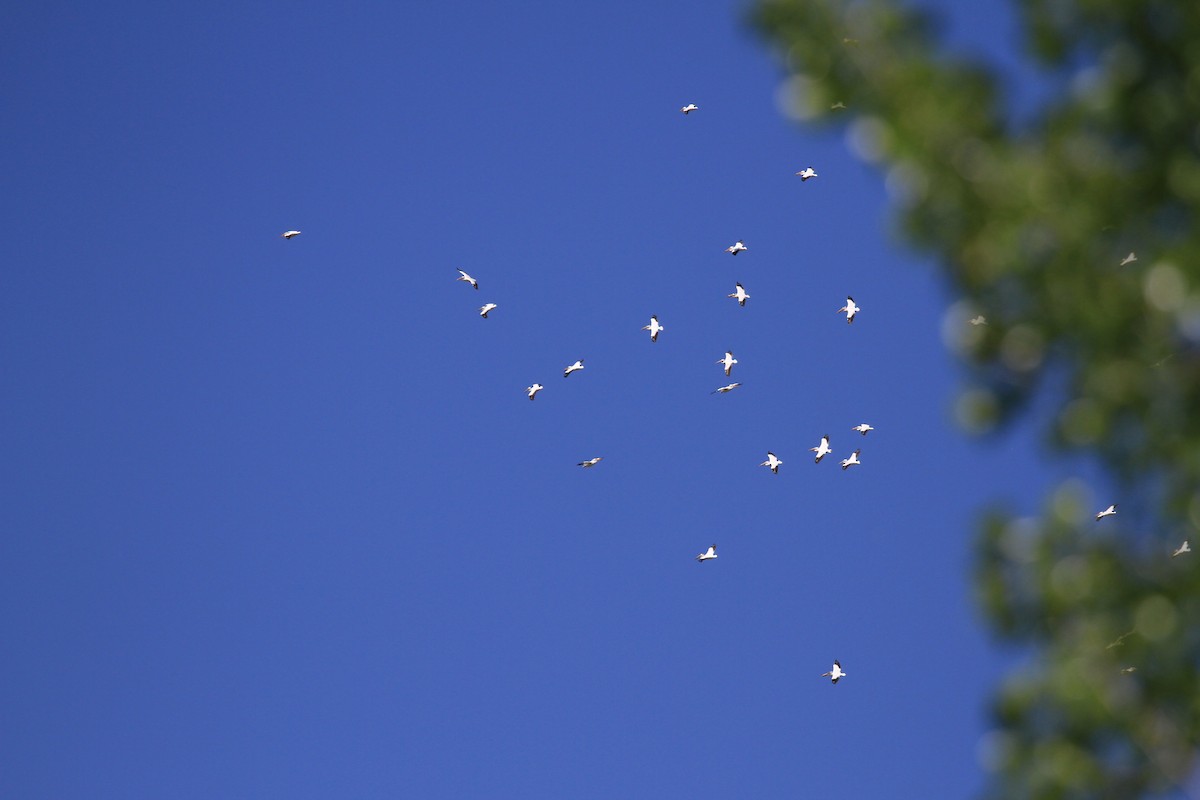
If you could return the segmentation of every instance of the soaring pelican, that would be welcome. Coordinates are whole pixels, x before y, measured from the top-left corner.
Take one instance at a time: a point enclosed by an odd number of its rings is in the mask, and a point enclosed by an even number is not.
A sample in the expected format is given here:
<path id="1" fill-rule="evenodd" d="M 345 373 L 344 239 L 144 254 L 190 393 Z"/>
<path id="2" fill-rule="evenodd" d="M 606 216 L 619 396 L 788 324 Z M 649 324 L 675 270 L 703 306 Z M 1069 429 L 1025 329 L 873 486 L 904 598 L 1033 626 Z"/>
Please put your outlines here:
<path id="1" fill-rule="evenodd" d="M 837 683 L 839 679 L 848 675 L 841 668 L 839 661 L 835 659 L 831 671 L 823 673 L 821 677 L 830 677 L 833 684 Z"/>
<path id="2" fill-rule="evenodd" d="M 847 316 L 847 324 L 852 323 L 857 312 L 861 310 L 855 303 L 851 297 L 847 296 L 846 305 L 838 309 L 837 313 L 845 312 Z"/>
<path id="3" fill-rule="evenodd" d="M 728 295 L 727 296 L 731 298 L 735 298 L 738 302 L 739 306 L 744 306 L 747 300 L 750 296 L 746 291 L 740 282 L 735 284 L 735 292 Z"/>
<path id="4" fill-rule="evenodd" d="M 828 435 L 821 436 L 820 444 L 816 447 L 809 448 L 810 450 L 816 453 L 814 463 L 819 463 L 823 457 L 831 452 L 829 437 Z"/>
<path id="5" fill-rule="evenodd" d="M 467 282 L 477 290 L 479 289 L 477 280 L 461 269 L 457 269 L 461 276 L 455 280 Z"/>

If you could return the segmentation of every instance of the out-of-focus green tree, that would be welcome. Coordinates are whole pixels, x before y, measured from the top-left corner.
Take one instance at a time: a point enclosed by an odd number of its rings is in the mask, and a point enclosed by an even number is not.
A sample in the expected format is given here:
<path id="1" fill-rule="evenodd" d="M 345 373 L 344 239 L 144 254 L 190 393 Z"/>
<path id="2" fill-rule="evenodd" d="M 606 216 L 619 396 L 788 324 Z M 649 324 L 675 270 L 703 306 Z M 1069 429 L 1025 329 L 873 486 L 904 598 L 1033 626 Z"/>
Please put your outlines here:
<path id="1" fill-rule="evenodd" d="M 1021 0 L 1019 8 L 1029 58 L 1044 70 L 1049 97 L 1041 107 L 1012 121 L 997 68 L 949 56 L 937 40 L 931 20 L 898 0 L 759 0 L 755 21 L 786 62 L 792 110 L 808 124 L 847 126 L 858 151 L 880 166 L 896 199 L 899 230 L 911 244 L 935 257 L 962 300 L 957 348 L 971 376 L 957 408 L 966 428 L 992 432 L 1030 408 L 1051 408 L 1047 437 L 1055 448 L 1092 455 L 1133 513 L 1096 523 L 1074 483 L 1050 491 L 1041 517 L 1017 520 L 999 510 L 986 514 L 980 534 L 976 586 L 986 619 L 999 636 L 1033 648 L 1034 659 L 995 691 L 993 711 L 997 726 L 984 749 L 991 796 L 1005 798 L 1138 797 L 1182 786 L 1196 770 L 1200 731 L 1200 538 L 1191 537 L 1198 553 L 1172 558 L 1172 550 L 1200 526 L 1200 129 L 1200 3 L 1195 0 Z M 1125 519 L 1143 523 L 1136 533 Z"/>

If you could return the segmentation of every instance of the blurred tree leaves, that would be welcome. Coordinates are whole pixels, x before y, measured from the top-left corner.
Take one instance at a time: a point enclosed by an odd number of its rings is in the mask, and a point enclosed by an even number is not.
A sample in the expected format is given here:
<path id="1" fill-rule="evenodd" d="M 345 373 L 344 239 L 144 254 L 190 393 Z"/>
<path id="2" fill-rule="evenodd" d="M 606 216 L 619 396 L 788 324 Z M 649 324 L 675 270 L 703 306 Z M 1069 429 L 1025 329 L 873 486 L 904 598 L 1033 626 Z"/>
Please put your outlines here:
<path id="1" fill-rule="evenodd" d="M 984 747 L 993 797 L 1137 797 L 1182 786 L 1196 770 L 1200 722 L 1200 582 L 1195 554 L 1172 559 L 1171 550 L 1200 526 L 1200 138 L 1200 3 L 1190 0 L 1023 0 L 1018 4 L 1029 58 L 1043 68 L 1053 96 L 1035 113 L 1012 120 L 994 68 L 952 57 L 938 44 L 932 19 L 895 0 L 759 0 L 755 21 L 786 62 L 794 114 L 807 124 L 847 126 L 856 150 L 881 168 L 896 199 L 899 227 L 909 243 L 935 257 L 971 315 L 983 314 L 987 325 L 962 324 L 954 347 L 969 367 L 972 386 L 958 406 L 965 427 L 977 431 L 999 429 L 1041 396 L 1054 411 L 1047 433 L 1055 448 L 1093 455 L 1149 530 L 1132 534 L 1120 515 L 1099 535 L 1078 487 L 1070 483 L 1050 493 L 1040 518 L 1015 520 L 1001 510 L 987 513 L 980 534 L 977 577 L 979 600 L 994 632 L 1035 648 L 1035 661 L 998 688 L 993 700 L 997 728 Z"/>

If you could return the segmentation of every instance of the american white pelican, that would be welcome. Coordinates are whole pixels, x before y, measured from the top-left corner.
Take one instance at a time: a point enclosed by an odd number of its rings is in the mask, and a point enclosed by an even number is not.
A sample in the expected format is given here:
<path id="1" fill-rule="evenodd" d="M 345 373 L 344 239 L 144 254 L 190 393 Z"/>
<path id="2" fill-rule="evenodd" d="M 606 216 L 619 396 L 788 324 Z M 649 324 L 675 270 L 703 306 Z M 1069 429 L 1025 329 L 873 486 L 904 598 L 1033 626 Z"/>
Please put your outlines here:
<path id="1" fill-rule="evenodd" d="M 535 398 L 536 394 L 544 388 L 540 383 L 535 383 L 526 389 L 528 397 L 532 402 Z"/>
<path id="2" fill-rule="evenodd" d="M 774 474 L 778 473 L 779 466 L 781 466 L 783 462 L 773 453 L 768 451 L 767 456 L 767 460 L 761 463 L 760 466 L 768 466 Z"/>
<path id="3" fill-rule="evenodd" d="M 845 312 L 847 315 L 847 323 L 852 323 L 857 312 L 861 310 L 854 302 L 848 295 L 846 305 L 838 309 L 837 313 Z"/>
<path id="4" fill-rule="evenodd" d="M 569 376 L 572 373 L 584 369 L 583 359 L 580 359 L 575 362 L 564 369 L 564 378 Z"/>
<path id="5" fill-rule="evenodd" d="M 739 282 L 735 284 L 735 292 L 728 295 L 727 296 L 731 298 L 735 298 L 738 302 L 739 306 L 744 306 L 747 300 L 750 296 L 745 290 L 743 286 Z"/>
<path id="6" fill-rule="evenodd" d="M 748 249 L 742 240 L 737 240 L 735 244 L 727 248 L 725 251 L 735 256 L 740 252 Z"/>
<path id="7" fill-rule="evenodd" d="M 716 544 L 713 544 L 704 552 L 696 556 L 695 558 L 699 563 L 707 560 L 714 559 L 718 557 L 715 551 Z"/>
<path id="8" fill-rule="evenodd" d="M 1137 261 L 1137 257 L 1135 253 L 1131 251 L 1128 255 L 1124 257 L 1119 266 L 1125 266 L 1129 264 Z"/>
<path id="9" fill-rule="evenodd" d="M 828 435 L 821 436 L 820 444 L 816 447 L 809 448 L 811 451 L 816 453 L 814 463 L 819 463 L 823 457 L 831 452 L 829 437 Z"/>
<path id="10" fill-rule="evenodd" d="M 842 460 L 841 467 L 844 471 L 850 466 L 862 464 L 858 459 L 860 453 L 860 449 L 856 449 L 849 458 Z"/>
<path id="11" fill-rule="evenodd" d="M 840 678 L 844 677 L 848 674 L 843 671 L 838 660 L 835 659 L 831 671 L 823 673 L 821 677 L 830 677 L 833 684 L 836 684 Z"/>
<path id="12" fill-rule="evenodd" d="M 488 303 L 480 308 L 480 316 L 486 319 L 488 317 L 488 313 L 496 308 L 498 304 L 492 303 Z"/>
<path id="13" fill-rule="evenodd" d="M 690 103 L 679 110 L 685 115 L 688 115 L 690 112 L 698 110 L 698 106 L 694 104 Z"/>
<path id="14" fill-rule="evenodd" d="M 477 280 L 461 269 L 456 270 L 460 273 L 460 277 L 455 280 L 467 282 L 477 290 L 479 289 Z"/>
<path id="15" fill-rule="evenodd" d="M 1189 545 L 1189 542 L 1185 540 L 1172 554 L 1173 558 L 1192 551 Z"/>
<path id="16" fill-rule="evenodd" d="M 735 382 L 718 388 L 710 393 L 726 393 L 742 385 L 738 382 Z"/>
<path id="17" fill-rule="evenodd" d="M 594 458 L 587 460 L 583 462 L 579 462 L 578 466 L 589 468 L 593 467 L 603 459 L 603 457 L 594 457 Z"/>
<path id="18" fill-rule="evenodd" d="M 1107 645 L 1106 644 L 1106 649 L 1110 649 L 1122 645 L 1124 640 L 1135 633 L 1137 629 L 1133 629 L 1121 635 Z"/>
<path id="19" fill-rule="evenodd" d="M 650 331 L 650 337 L 652 342 L 656 342 L 659 334 L 665 328 L 659 322 L 656 315 L 651 315 L 650 324 L 643 326 L 642 330 Z"/>
<path id="20" fill-rule="evenodd" d="M 868 431 L 874 430 L 873 427 L 866 423 L 862 423 L 853 427 L 852 430 L 859 431 L 864 437 Z"/>
<path id="21" fill-rule="evenodd" d="M 302 232 L 298 230 L 288 230 L 281 234 L 281 238 L 285 238 L 285 240 L 289 240 L 294 237 L 300 235 Z"/>
<path id="22" fill-rule="evenodd" d="M 1112 504 L 1105 509 L 1095 515 L 1095 519 L 1098 521 L 1104 517 L 1114 515 L 1116 514 L 1117 504 Z"/>
<path id="23" fill-rule="evenodd" d="M 807 181 L 808 179 L 818 177 L 818 174 L 810 166 L 794 174 L 801 177 L 802 181 Z"/>
<path id="24" fill-rule="evenodd" d="M 728 377 L 731 373 L 732 365 L 739 363 L 737 359 L 734 358 L 731 352 L 727 351 L 723 359 L 719 359 L 715 363 L 723 365 L 725 374 Z"/>

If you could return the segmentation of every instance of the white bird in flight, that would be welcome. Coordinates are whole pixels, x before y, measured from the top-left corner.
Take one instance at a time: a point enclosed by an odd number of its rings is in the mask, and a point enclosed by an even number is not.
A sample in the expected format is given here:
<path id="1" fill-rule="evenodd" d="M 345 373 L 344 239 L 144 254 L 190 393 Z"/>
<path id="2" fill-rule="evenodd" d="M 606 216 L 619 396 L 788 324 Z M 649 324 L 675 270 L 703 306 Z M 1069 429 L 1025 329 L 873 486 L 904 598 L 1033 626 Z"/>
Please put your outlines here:
<path id="1" fill-rule="evenodd" d="M 718 388 L 710 393 L 726 393 L 733 390 L 735 388 L 741 386 L 741 383 L 735 382 Z"/>
<path id="2" fill-rule="evenodd" d="M 821 677 L 830 677 L 833 684 L 836 684 L 840 678 L 844 677 L 848 674 L 843 671 L 838 660 L 835 659 L 831 671 L 823 673 Z"/>
<path id="3" fill-rule="evenodd" d="M 985 317 L 980 315 L 971 319 L 969 322 L 974 326 L 986 325 L 987 321 Z"/>
<path id="4" fill-rule="evenodd" d="M 828 435 L 821 436 L 820 444 L 816 447 L 809 448 L 811 451 L 816 453 L 814 463 L 819 463 L 825 455 L 831 453 L 830 443 Z"/>
<path id="5" fill-rule="evenodd" d="M 1095 515 L 1095 519 L 1098 521 L 1104 517 L 1114 515 L 1117 513 L 1117 504 L 1112 504 L 1103 510 L 1099 512 Z"/>
<path id="6" fill-rule="evenodd" d="M 698 110 L 698 106 L 694 104 L 690 103 L 679 110 L 685 115 L 688 115 L 690 112 Z"/>
<path id="7" fill-rule="evenodd" d="M 739 306 L 744 306 L 747 300 L 750 296 L 746 291 L 742 285 L 739 282 L 735 284 L 735 292 L 728 295 L 726 297 L 735 298 L 738 302 Z"/>
<path id="8" fill-rule="evenodd" d="M 760 466 L 768 466 L 774 474 L 778 473 L 779 466 L 781 466 L 783 462 L 773 453 L 768 451 L 767 456 L 767 460 L 761 463 Z"/>
<path id="9" fill-rule="evenodd" d="M 281 234 L 281 238 L 286 238 L 284 239 L 289 240 L 292 238 L 301 234 L 301 231 L 297 230 L 288 230 Z"/>
<path id="10" fill-rule="evenodd" d="M 544 388 L 540 383 L 535 383 L 526 389 L 528 397 L 532 402 L 535 398 L 536 394 Z"/>
<path id="11" fill-rule="evenodd" d="M 479 289 L 477 280 L 461 269 L 456 270 L 460 273 L 460 277 L 455 280 L 467 282 L 477 290 Z"/>
<path id="12" fill-rule="evenodd" d="M 735 256 L 740 252 L 748 249 L 742 240 L 737 240 L 735 244 L 727 248 L 725 251 Z"/>
<path id="13" fill-rule="evenodd" d="M 856 449 L 849 458 L 842 460 L 841 467 L 844 471 L 850 466 L 859 465 L 862 463 L 857 459 L 860 453 L 860 449 Z"/>
<path id="14" fill-rule="evenodd" d="M 807 181 L 808 179 L 818 177 L 818 174 L 810 166 L 794 174 L 801 177 L 802 181 Z"/>
<path id="15" fill-rule="evenodd" d="M 584 369 L 583 360 L 580 359 L 575 362 L 564 369 L 564 378 L 569 376 L 572 373 Z"/>
<path id="16" fill-rule="evenodd" d="M 488 317 L 488 313 L 496 308 L 498 304 L 492 303 L 488 303 L 480 308 L 480 316 L 486 319 Z"/>
<path id="17" fill-rule="evenodd" d="M 873 427 L 866 423 L 862 423 L 853 427 L 852 430 L 859 431 L 864 437 L 868 431 L 874 430 Z"/>
<path id="18" fill-rule="evenodd" d="M 1120 262 L 1120 266 L 1125 266 L 1129 264 L 1137 261 L 1137 255 L 1132 251 Z"/>
<path id="19" fill-rule="evenodd" d="M 731 373 L 732 365 L 739 363 L 737 359 L 734 358 L 731 352 L 727 351 L 723 359 L 719 359 L 715 363 L 723 365 L 725 374 L 728 377 Z"/>
<path id="20" fill-rule="evenodd" d="M 659 322 L 656 315 L 651 315 L 650 324 L 643 326 L 642 330 L 646 330 L 650 331 L 650 337 L 652 342 L 656 342 L 659 334 L 665 328 Z"/>
<path id="21" fill-rule="evenodd" d="M 578 466 L 589 468 L 593 467 L 603 459 L 603 457 L 594 457 L 594 458 L 587 460 L 583 462 L 579 462 Z"/>
<path id="22" fill-rule="evenodd" d="M 1192 551 L 1187 540 L 1185 540 L 1172 554 L 1173 558 Z"/>
<path id="23" fill-rule="evenodd" d="M 695 559 L 701 563 L 706 560 L 714 559 L 718 557 L 715 551 L 716 544 L 713 544 L 704 552 L 696 556 Z"/>
<path id="24" fill-rule="evenodd" d="M 857 312 L 861 310 L 853 301 L 852 297 L 847 296 L 846 305 L 838 309 L 837 313 L 845 312 L 847 316 L 847 323 L 852 323 Z"/>

